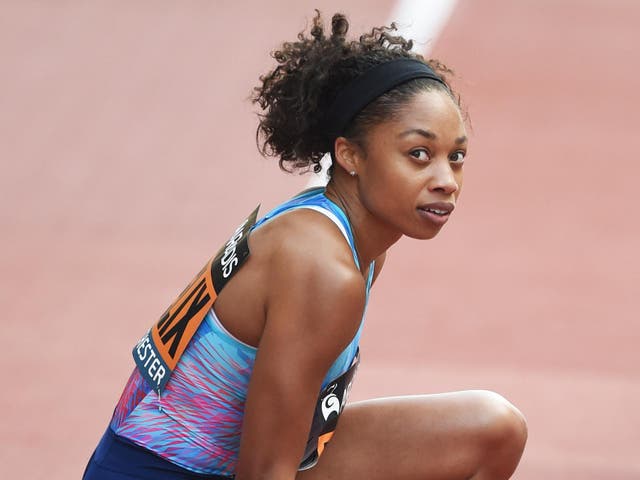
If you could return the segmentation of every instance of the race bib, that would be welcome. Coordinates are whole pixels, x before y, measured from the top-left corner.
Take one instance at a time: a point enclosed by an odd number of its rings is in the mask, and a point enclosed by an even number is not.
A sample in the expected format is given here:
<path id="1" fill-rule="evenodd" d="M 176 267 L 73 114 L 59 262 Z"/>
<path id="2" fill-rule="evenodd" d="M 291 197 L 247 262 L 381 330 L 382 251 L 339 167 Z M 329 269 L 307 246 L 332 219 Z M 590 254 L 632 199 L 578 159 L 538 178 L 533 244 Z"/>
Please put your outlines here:
<path id="1" fill-rule="evenodd" d="M 137 344 L 133 350 L 134 360 L 143 377 L 158 393 L 162 392 L 188 344 L 214 303 L 220 292 L 249 255 L 248 234 L 256 222 L 259 206 L 251 214 L 236 230 L 230 239 L 206 265 Z"/>
<path id="2" fill-rule="evenodd" d="M 333 381 L 322 390 L 319 396 L 314 413 L 311 429 L 302 462 L 299 467 L 299 470 L 305 470 L 311 468 L 316 464 L 326 445 L 332 437 L 337 426 L 338 420 L 344 408 L 351 385 L 359 363 L 359 350 L 358 350 L 350 367 L 347 371 Z"/>

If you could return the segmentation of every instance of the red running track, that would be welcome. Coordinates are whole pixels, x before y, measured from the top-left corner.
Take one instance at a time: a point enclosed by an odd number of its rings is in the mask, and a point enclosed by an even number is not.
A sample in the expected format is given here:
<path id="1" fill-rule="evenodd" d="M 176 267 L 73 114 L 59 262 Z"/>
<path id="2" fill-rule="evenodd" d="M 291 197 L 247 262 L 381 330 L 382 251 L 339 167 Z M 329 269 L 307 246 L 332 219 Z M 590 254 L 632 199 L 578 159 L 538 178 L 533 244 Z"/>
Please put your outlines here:
<path id="1" fill-rule="evenodd" d="M 0 300 L 4 309 L 2 358 L 5 393 L 0 401 L 0 473 L 5 478 L 56 479 L 78 478 L 109 416 L 131 367 L 130 348 L 245 213 L 261 201 L 265 210 L 303 187 L 306 179 L 279 173 L 275 161 L 261 159 L 255 151 L 253 109 L 246 99 L 259 74 L 269 67 L 268 51 L 303 28 L 312 10 L 293 1 L 278 1 L 248 9 L 237 2 L 120 2 L 93 1 L 56 3 L 7 1 L 0 7 L 0 148 L 0 229 Z M 635 119 L 640 103 L 637 92 L 640 4 L 629 0 L 461 0 L 433 52 L 459 72 L 458 86 L 470 111 L 473 130 L 461 207 L 443 233 L 430 243 L 404 240 L 394 247 L 372 298 L 363 345 L 364 359 L 352 398 L 476 388 L 496 389 L 517 404 L 528 417 L 531 438 L 515 479 L 640 479 L 640 412 L 638 295 L 640 227 L 634 183 L 640 171 Z M 355 32 L 386 21 L 394 2 L 317 1 L 325 14 L 340 9 L 351 15 Z"/>

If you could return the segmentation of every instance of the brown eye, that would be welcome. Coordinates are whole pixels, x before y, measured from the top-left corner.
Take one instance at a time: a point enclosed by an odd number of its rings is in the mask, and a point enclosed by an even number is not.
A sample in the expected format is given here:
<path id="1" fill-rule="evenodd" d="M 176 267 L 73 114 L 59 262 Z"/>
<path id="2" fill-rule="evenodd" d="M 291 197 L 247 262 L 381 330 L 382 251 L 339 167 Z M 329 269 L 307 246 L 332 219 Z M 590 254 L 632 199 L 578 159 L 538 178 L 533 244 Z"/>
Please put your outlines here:
<path id="1" fill-rule="evenodd" d="M 429 154 L 429 152 L 425 149 L 415 149 L 410 152 L 410 155 L 414 158 L 420 161 L 425 162 L 429 160 L 430 159 Z"/>
<path id="2" fill-rule="evenodd" d="M 449 157 L 451 162 L 458 164 L 460 164 L 464 163 L 465 154 L 466 153 L 462 151 L 459 151 L 455 152 Z"/>

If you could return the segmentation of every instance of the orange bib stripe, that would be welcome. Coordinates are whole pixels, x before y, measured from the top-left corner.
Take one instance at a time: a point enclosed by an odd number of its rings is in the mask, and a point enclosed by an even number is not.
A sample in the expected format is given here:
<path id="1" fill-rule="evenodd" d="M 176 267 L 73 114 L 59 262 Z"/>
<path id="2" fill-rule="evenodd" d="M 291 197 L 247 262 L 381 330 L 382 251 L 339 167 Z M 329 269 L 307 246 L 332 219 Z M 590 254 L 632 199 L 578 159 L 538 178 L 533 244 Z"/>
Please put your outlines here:
<path id="1" fill-rule="evenodd" d="M 231 238 L 205 266 L 138 343 L 133 350 L 134 360 L 142 375 L 151 386 L 159 392 L 163 390 L 186 348 L 214 303 L 219 293 L 249 255 L 248 236 L 257 218 L 259 206 L 236 230 Z"/>

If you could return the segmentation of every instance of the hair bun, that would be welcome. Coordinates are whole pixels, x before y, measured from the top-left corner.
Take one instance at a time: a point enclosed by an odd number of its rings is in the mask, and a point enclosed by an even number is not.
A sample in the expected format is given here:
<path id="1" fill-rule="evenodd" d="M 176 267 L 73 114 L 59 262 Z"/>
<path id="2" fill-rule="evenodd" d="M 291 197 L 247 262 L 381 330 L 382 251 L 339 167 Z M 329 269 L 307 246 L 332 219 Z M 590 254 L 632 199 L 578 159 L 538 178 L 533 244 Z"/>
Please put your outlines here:
<path id="1" fill-rule="evenodd" d="M 402 58 L 424 59 L 418 54 L 410 51 L 412 43 L 399 35 L 393 35 L 395 27 L 377 27 L 362 35 L 356 40 L 347 39 L 349 23 L 345 14 L 337 13 L 331 17 L 331 30 L 325 28 L 321 13 L 316 9 L 308 34 L 304 31 L 299 33 L 296 41 L 282 43 L 272 54 L 277 63 L 274 69 L 260 77 L 260 82 L 254 91 L 252 99 L 261 109 L 256 135 L 257 146 L 263 155 L 278 157 L 280 166 L 284 171 L 319 171 L 321 158 L 333 149 L 333 137 L 326 127 L 328 111 L 339 92 L 354 79 L 375 65 Z M 442 75 L 442 69 L 435 67 L 436 73 Z"/>

